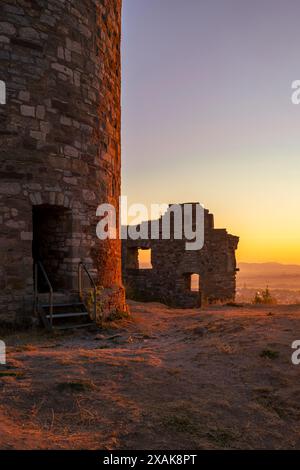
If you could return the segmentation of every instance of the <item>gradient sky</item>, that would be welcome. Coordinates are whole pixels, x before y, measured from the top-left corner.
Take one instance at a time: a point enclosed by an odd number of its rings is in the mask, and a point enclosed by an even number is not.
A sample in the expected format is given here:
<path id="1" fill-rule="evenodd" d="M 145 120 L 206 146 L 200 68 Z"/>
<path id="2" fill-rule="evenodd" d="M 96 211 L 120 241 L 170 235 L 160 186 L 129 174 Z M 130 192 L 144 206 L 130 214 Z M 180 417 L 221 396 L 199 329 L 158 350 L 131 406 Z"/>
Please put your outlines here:
<path id="1" fill-rule="evenodd" d="M 226 227 L 231 233 L 241 236 L 238 260 L 254 262 L 274 261 L 300 264 L 300 107 L 291 103 L 291 82 L 300 78 L 300 0 L 123 0 L 123 184 L 122 191 L 130 201 L 149 204 L 153 202 L 170 203 L 198 201 L 215 214 L 216 227 Z"/>

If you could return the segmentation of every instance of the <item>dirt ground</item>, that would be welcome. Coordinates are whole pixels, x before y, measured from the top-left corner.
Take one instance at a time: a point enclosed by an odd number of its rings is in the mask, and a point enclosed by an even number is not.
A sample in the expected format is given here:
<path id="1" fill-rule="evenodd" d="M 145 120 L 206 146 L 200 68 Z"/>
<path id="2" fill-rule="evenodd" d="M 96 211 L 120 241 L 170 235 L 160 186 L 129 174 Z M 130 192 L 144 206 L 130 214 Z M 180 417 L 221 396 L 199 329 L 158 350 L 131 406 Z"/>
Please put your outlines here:
<path id="1" fill-rule="evenodd" d="M 0 368 L 0 449 L 148 449 L 265 449 L 300 448 L 300 368 L 291 364 L 292 342 L 300 338 L 300 306 L 254 307 L 213 307 L 203 311 L 191 310 L 174 310 L 156 303 L 148 304 L 131 303 L 132 318 L 102 331 L 89 331 L 51 335 L 43 333 L 13 335 L 5 338 L 8 346 L 8 366 Z"/>

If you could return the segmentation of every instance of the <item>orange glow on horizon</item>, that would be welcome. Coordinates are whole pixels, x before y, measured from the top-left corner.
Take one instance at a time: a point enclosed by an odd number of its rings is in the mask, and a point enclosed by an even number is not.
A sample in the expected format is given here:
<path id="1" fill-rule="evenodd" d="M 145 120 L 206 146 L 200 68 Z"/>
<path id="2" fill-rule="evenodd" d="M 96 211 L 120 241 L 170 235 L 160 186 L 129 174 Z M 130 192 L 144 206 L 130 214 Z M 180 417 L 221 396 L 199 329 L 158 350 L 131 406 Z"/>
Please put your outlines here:
<path id="1" fill-rule="evenodd" d="M 237 262 L 262 263 L 275 262 L 285 264 L 300 264 L 300 239 L 293 234 L 287 232 L 277 233 L 271 230 L 269 233 L 267 230 L 267 222 L 262 233 L 251 230 L 243 227 L 239 227 L 239 224 L 232 221 L 226 226 L 225 219 L 222 223 L 215 223 L 216 228 L 222 228 L 226 227 L 229 233 L 239 236 L 240 240 L 237 252 Z M 145 251 L 141 250 L 140 255 L 140 260 L 142 264 L 149 264 L 149 254 Z M 300 226 L 299 231 L 300 234 Z"/>

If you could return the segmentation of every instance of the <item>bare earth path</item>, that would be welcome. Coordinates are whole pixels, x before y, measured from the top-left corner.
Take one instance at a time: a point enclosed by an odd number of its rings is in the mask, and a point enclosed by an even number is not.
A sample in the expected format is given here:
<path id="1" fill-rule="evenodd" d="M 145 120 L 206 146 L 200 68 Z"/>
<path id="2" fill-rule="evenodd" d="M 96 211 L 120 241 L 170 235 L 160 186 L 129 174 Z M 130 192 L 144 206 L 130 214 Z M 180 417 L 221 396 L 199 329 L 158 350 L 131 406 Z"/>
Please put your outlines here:
<path id="1" fill-rule="evenodd" d="M 291 343 L 300 337 L 300 306 L 259 307 L 214 307 L 204 311 L 188 310 L 173 310 L 159 304 L 143 304 L 131 303 L 132 319 L 102 332 L 85 332 L 55 336 L 41 334 L 29 339 L 26 334 L 6 338 L 8 346 L 8 368 L 0 368 L 0 449 L 7 449 L 144 449 L 199 449 L 300 448 L 300 368 L 291 364 Z"/>

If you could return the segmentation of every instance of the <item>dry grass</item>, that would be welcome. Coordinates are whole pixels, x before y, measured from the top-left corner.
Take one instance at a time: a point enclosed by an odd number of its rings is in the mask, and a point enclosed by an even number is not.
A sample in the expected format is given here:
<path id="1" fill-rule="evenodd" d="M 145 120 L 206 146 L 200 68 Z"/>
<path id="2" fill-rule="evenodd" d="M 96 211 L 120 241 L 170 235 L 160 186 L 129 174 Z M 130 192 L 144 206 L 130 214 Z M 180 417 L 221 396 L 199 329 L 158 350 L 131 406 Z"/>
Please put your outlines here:
<path id="1" fill-rule="evenodd" d="M 1 412 L 0 448 L 5 449 L 84 449 L 253 449 L 300 448 L 300 407 L 298 403 L 299 369 L 291 364 L 291 344 L 296 339 L 295 332 L 300 331 L 300 307 L 273 306 L 271 317 L 265 307 L 215 306 L 205 311 L 189 310 L 173 310 L 158 304 L 132 304 L 133 317 L 112 324 L 98 334 L 90 331 L 61 335 L 48 335 L 41 332 L 11 334 L 7 336 L 8 366 L 0 368 Z"/>

